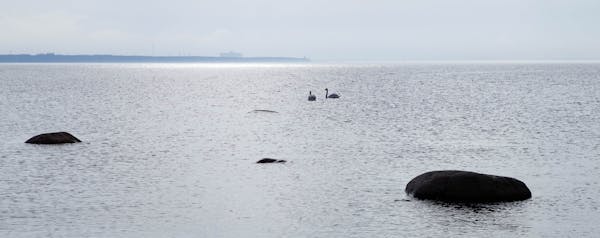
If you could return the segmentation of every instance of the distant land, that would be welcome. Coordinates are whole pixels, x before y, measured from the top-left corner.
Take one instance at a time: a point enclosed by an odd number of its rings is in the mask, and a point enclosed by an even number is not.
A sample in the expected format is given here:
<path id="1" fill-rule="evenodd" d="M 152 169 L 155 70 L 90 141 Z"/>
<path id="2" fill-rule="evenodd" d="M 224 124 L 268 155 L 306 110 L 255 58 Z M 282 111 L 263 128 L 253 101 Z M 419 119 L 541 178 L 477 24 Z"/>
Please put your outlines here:
<path id="1" fill-rule="evenodd" d="M 118 63 L 125 63 L 129 62 L 133 63 L 140 62 L 172 63 L 217 62 L 308 62 L 311 60 L 307 58 L 285 57 L 242 57 L 241 55 L 228 53 L 220 56 L 144 56 L 122 55 L 66 55 L 50 53 L 43 54 L 14 54 L 0 55 L 0 63 L 79 63 L 109 63 L 113 62 Z"/>

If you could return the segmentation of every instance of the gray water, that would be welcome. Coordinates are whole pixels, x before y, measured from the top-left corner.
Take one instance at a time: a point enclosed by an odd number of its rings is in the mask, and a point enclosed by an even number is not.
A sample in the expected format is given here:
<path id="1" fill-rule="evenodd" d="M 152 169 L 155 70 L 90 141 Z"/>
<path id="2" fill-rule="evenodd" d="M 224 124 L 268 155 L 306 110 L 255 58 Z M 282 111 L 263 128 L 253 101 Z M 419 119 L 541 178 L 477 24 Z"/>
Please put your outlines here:
<path id="1" fill-rule="evenodd" d="M 591 237 L 600 232 L 600 176 L 600 63 L 400 63 L 390 64 L 0 64 L 0 237 L 458 237 Z M 514 177 L 526 182 L 533 194 L 532 199 L 520 202 L 478 205 L 458 205 L 416 200 L 405 195 L 404 186 L 414 177 L 424 172 L 441 169 L 459 169 Z M 23 142 L 35 134 L 66 130 L 85 142 L 65 145 L 30 145 Z M 289 163 L 260 165 L 253 162 L 264 157 L 284 159 Z M 336 100 L 323 100 L 326 87 L 342 96 Z M 306 101 L 309 89 L 318 97 L 316 102 Z M 253 112 L 257 109 L 273 110 L 279 113 Z"/>

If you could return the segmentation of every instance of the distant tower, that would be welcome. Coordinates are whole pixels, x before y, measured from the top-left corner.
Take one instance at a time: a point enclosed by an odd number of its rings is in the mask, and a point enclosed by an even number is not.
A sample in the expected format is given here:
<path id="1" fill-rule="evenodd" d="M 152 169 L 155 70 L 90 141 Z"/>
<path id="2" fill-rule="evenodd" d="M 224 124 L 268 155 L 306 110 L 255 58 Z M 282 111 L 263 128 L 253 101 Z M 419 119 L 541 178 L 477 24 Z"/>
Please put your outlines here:
<path id="1" fill-rule="evenodd" d="M 240 53 L 232 51 L 228 52 L 226 52 L 220 53 L 220 57 L 227 58 L 240 58 L 244 56 Z"/>

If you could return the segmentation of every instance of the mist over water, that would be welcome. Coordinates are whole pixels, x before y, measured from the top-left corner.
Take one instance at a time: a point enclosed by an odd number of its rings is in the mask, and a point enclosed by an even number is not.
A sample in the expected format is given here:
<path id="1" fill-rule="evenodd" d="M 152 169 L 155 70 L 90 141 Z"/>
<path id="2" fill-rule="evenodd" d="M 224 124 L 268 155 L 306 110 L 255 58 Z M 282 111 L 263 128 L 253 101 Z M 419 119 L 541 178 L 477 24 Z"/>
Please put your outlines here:
<path id="1" fill-rule="evenodd" d="M 173 56 L 195 55 L 202 56 L 215 56 L 222 52 L 235 51 L 248 56 L 274 56 L 307 57 L 317 60 L 600 60 L 600 27 L 596 27 L 600 21 L 600 0 L 505 0 L 499 1 L 445 0 L 380 0 L 367 2 L 356 0 L 301 1 L 281 0 L 239 0 L 217 1 L 180 0 L 174 1 L 152 0 L 96 0 L 78 1 L 58 0 L 52 1 L 21 0 L 0 2 L 0 54 L 20 53 L 95 54 Z"/>
<path id="2" fill-rule="evenodd" d="M 0 64 L 0 134 L 4 137 L 0 147 L 0 237 L 407 237 L 411 236 L 538 237 L 593 236 L 598 233 L 600 143 L 600 63 L 374 63 L 366 64 Z M 520 202 L 479 205 L 457 205 L 415 200 L 405 195 L 404 186 L 414 177 L 424 172 L 440 169 L 458 169 L 515 177 L 526 183 L 533 193 L 532 199 Z M 67 130 L 84 142 L 67 145 L 33 145 L 22 143 L 35 134 Z M 288 160 L 285 164 L 254 164 L 263 157 Z M 341 95 L 341 99 L 325 99 L 325 88 Z M 316 102 L 307 102 L 309 90 L 318 97 Z M 252 110 L 272 110 L 276 113 Z"/>

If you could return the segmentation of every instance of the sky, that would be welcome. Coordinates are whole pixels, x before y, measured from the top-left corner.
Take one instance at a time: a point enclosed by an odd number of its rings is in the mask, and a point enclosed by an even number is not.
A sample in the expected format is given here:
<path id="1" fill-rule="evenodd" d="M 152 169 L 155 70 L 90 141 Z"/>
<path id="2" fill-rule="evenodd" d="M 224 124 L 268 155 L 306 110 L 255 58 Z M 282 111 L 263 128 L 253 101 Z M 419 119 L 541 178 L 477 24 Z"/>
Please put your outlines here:
<path id="1" fill-rule="evenodd" d="M 214 1 L 192 0 L 146 1 L 106 0 L 0 0 L 0 54 L 55 52 L 65 54 L 175 55 L 191 55 L 212 56 L 229 51 L 241 52 L 246 56 L 281 56 L 308 57 L 314 60 L 571 60 L 600 60 L 600 0 L 295 0 L 224 0 Z"/>

